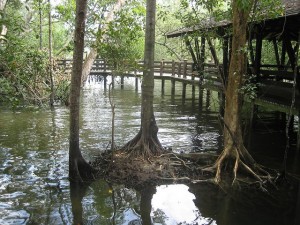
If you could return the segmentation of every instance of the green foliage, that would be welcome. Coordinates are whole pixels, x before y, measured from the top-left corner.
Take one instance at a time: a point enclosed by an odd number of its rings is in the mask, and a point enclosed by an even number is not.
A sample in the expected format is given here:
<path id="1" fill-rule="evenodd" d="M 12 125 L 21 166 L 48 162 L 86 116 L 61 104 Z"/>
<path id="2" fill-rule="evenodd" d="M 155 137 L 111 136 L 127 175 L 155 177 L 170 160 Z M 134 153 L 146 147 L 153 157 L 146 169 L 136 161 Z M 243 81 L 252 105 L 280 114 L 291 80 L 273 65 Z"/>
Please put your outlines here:
<path id="1" fill-rule="evenodd" d="M 243 85 L 240 89 L 240 93 L 252 100 L 253 100 L 257 97 L 257 93 L 259 84 L 256 81 L 256 76 L 254 75 L 250 75 L 252 76 L 247 76 L 247 77 Z"/>
<path id="2" fill-rule="evenodd" d="M 176 16 L 179 9 L 179 0 L 174 1 L 164 1 L 162 5 L 158 5 L 157 8 L 156 32 L 155 60 L 159 60 L 166 59 L 170 60 L 171 59 L 177 60 L 188 59 L 189 55 L 186 50 L 185 45 L 181 38 L 167 39 L 165 35 L 169 32 L 174 31 L 177 27 L 181 27 L 182 25 L 181 21 Z"/>
<path id="3" fill-rule="evenodd" d="M 230 14 L 228 10 L 229 6 L 229 1 L 211 0 L 212 1 L 202 0 L 181 0 L 180 3 L 180 8 L 177 14 L 179 19 L 181 20 L 184 25 L 188 27 L 197 26 L 201 26 L 201 24 L 209 19 L 214 19 L 212 20 L 217 21 L 227 19 Z"/>
<path id="4" fill-rule="evenodd" d="M 236 0 L 237 4 L 238 7 L 244 10 L 248 10 L 247 11 L 251 9 L 253 4 L 253 0 Z"/>
<path id="5" fill-rule="evenodd" d="M 5 17 L 2 18 L 8 30 L 5 38 L 7 41 L 1 43 L 0 52 L 0 80 L 1 85 L 0 94 L 0 102 L 9 104 L 13 106 L 17 104 L 25 102 L 28 103 L 35 103 L 42 104 L 48 97 L 48 87 L 47 83 L 48 69 L 48 60 L 46 51 L 40 50 L 36 47 L 35 39 L 31 39 L 33 34 L 28 29 L 26 21 L 22 14 L 22 8 L 15 8 L 15 4 L 7 4 L 5 12 Z"/>
<path id="6" fill-rule="evenodd" d="M 284 14 L 283 3 L 282 5 L 282 0 L 260 0 L 262 1 L 258 1 L 256 5 L 253 6 L 251 17 L 252 17 L 251 20 L 259 21 L 268 18 L 274 18 Z"/>
<path id="7" fill-rule="evenodd" d="M 136 60 L 141 59 L 143 54 L 143 33 L 142 31 L 143 19 L 145 11 L 143 7 L 135 1 L 135 4 L 127 4 L 121 11 L 117 13 L 115 19 L 107 24 L 107 28 L 99 31 L 97 37 L 98 42 L 96 44 L 98 49 L 99 55 L 107 60 L 110 64 L 114 66 L 116 72 L 121 72 L 129 69 L 136 66 Z"/>

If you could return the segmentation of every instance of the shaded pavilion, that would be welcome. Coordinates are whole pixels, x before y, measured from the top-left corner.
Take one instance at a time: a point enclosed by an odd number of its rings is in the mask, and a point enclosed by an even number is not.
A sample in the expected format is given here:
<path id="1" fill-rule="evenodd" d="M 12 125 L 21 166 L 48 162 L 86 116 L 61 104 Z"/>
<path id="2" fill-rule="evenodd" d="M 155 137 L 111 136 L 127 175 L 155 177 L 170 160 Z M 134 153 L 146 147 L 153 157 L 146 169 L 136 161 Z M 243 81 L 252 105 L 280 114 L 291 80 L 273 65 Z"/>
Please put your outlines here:
<path id="1" fill-rule="evenodd" d="M 282 6 L 281 13 L 271 17 L 264 16 L 263 13 L 252 18 L 248 24 L 248 72 L 245 79 L 252 77 L 251 82 L 257 86 L 256 98 L 252 100 L 254 111 L 257 106 L 262 106 L 268 109 L 285 113 L 291 113 L 299 118 L 300 112 L 300 91 L 299 54 L 298 54 L 300 39 L 300 0 L 284 0 Z M 193 27 L 186 27 L 167 33 L 167 38 L 183 37 L 194 63 L 194 68 L 200 76 L 204 74 L 205 61 L 208 49 L 215 65 L 218 69 L 219 77 L 223 87 L 226 88 L 226 82 L 229 67 L 231 51 L 231 44 L 232 22 L 228 20 L 216 21 L 209 19 Z M 270 48 L 272 45 L 272 62 L 265 63 L 262 54 L 265 48 Z M 222 49 L 221 53 L 217 51 L 213 43 L 216 38 L 221 43 Z M 298 124 L 298 135 L 297 148 L 300 149 L 300 127 Z"/>

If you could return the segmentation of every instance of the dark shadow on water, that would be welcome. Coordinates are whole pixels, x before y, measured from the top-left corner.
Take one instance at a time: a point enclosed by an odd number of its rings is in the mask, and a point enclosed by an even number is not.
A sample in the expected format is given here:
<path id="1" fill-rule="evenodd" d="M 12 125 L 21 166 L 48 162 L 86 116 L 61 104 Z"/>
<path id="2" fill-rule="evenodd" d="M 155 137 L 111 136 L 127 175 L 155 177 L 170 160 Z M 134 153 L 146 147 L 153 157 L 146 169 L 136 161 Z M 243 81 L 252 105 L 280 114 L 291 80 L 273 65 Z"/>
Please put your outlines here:
<path id="1" fill-rule="evenodd" d="M 140 191 L 141 196 L 140 207 L 140 213 L 142 220 L 142 224 L 145 225 L 152 225 L 151 212 L 152 207 L 151 203 L 153 196 L 156 192 L 156 187 L 154 186 L 150 186 L 141 190 Z"/>
<path id="2" fill-rule="evenodd" d="M 92 204 L 106 205 L 107 209 L 110 208 L 110 213 L 105 214 L 102 207 L 101 211 L 98 211 L 98 219 L 87 221 L 86 209 L 83 208 L 84 197 L 87 191 L 90 186 L 76 183 L 70 183 L 70 189 L 73 218 L 73 224 L 99 224 L 126 225 L 170 225 L 177 224 L 194 225 L 198 224 L 231 225 L 300 225 L 300 185 L 296 183 L 293 185 L 287 185 L 280 187 L 276 190 L 271 190 L 267 193 L 262 192 L 258 189 L 247 189 L 225 192 L 217 186 L 209 184 L 193 184 L 189 185 L 179 184 L 162 185 L 157 187 L 153 186 L 146 186 L 145 188 L 136 190 L 127 188 L 122 185 L 108 185 L 110 191 L 103 189 L 99 193 L 101 201 L 97 201 Z"/>
<path id="3" fill-rule="evenodd" d="M 70 195 L 72 207 L 73 220 L 73 224 L 76 225 L 82 225 L 84 224 L 83 217 L 83 212 L 82 201 L 90 184 L 88 183 L 82 183 L 70 182 Z"/>
<path id="4" fill-rule="evenodd" d="M 258 190 L 248 189 L 237 191 L 230 193 L 226 193 L 218 187 L 211 185 L 191 185 L 189 191 L 196 195 L 195 204 L 199 209 L 203 217 L 213 218 L 218 225 L 294 225 L 299 225 L 299 206 L 300 202 L 299 195 L 299 184 L 293 187 L 283 188 L 265 193 Z"/>

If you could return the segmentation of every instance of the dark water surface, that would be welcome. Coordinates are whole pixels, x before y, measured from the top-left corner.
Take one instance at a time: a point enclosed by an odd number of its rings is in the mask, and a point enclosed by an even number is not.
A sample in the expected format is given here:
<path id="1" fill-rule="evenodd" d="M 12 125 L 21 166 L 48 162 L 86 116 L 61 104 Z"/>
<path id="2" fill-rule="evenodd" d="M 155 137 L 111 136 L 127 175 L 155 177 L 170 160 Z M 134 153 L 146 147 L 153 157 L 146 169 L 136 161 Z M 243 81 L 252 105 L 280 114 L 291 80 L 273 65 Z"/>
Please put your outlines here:
<path id="1" fill-rule="evenodd" d="M 300 203 L 300 189 L 294 188 L 281 193 L 272 193 L 262 196 L 247 192 L 243 194 L 225 193 L 221 190 L 205 185 L 186 186 L 182 184 L 164 185 L 137 191 L 118 185 L 108 185 L 105 181 L 99 180 L 86 187 L 70 186 L 68 179 L 68 108 L 56 106 L 54 110 L 30 108 L 13 111 L 0 108 L 0 225 L 13 224 L 77 224 L 82 220 L 84 224 L 103 224 L 130 225 L 139 224 L 143 217 L 144 224 L 167 225 L 186 224 L 235 225 L 254 224 L 275 225 L 299 225 Z M 222 136 L 218 119 L 218 101 L 215 93 L 211 93 L 208 104 L 205 93 L 202 104 L 199 100 L 197 88 L 195 99 L 191 93 L 191 87 L 188 87 L 186 100 L 181 99 L 181 84 L 176 85 L 176 96 L 170 96 L 171 91 L 167 81 L 165 95 L 161 94 L 159 81 L 157 81 L 155 91 L 155 113 L 159 129 L 159 138 L 164 146 L 171 147 L 176 152 L 215 152 L 222 149 Z M 82 96 L 81 121 L 81 146 L 85 158 L 91 160 L 109 146 L 111 127 L 111 113 L 107 91 L 103 87 L 102 83 L 92 81 L 85 86 Z M 138 132 L 140 124 L 140 91 L 135 91 L 133 80 L 126 79 L 123 91 L 118 83 L 114 91 L 114 102 L 116 106 L 115 135 L 116 145 L 122 145 Z M 274 127 L 274 113 L 265 119 L 258 120 L 256 132 L 252 136 L 251 148 L 258 161 L 266 165 L 279 168 L 281 164 L 283 151 L 277 149 L 284 149 L 284 135 Z M 290 173 L 299 174 L 299 161 L 292 148 L 289 160 Z"/>

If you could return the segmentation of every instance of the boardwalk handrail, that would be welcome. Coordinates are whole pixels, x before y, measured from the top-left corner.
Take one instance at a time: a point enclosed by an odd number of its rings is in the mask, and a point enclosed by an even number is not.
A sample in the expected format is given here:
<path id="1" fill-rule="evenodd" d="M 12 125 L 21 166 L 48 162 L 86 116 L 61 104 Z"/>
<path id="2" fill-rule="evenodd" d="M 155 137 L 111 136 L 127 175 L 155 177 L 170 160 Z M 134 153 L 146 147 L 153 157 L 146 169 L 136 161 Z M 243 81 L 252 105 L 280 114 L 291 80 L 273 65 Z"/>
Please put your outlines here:
<path id="1" fill-rule="evenodd" d="M 159 61 L 154 61 L 154 71 L 156 76 L 168 76 L 187 79 L 195 80 L 195 78 L 202 80 L 220 80 L 218 74 L 217 69 L 214 64 L 210 63 L 204 64 L 205 68 L 203 75 L 200 76 L 198 72 L 194 68 L 194 63 L 190 61 L 186 60 L 181 61 L 169 60 L 164 60 Z M 104 59 L 96 59 L 92 67 L 90 75 L 103 74 L 111 74 L 114 69 L 115 68 Z M 124 71 L 124 75 L 132 74 L 141 75 L 143 68 L 143 61 L 139 60 L 137 63 L 138 67 L 133 69 L 133 71 Z M 69 73 L 72 65 L 72 60 L 68 59 L 63 59 L 61 60 L 57 60 L 57 64 L 60 68 L 69 69 Z"/>
<path id="2" fill-rule="evenodd" d="M 186 60 L 181 61 L 169 60 L 163 60 L 158 61 L 154 61 L 154 75 L 156 79 L 174 79 L 183 81 L 188 83 L 195 84 L 207 85 L 211 87 L 211 89 L 218 90 L 221 88 L 221 80 L 219 76 L 218 71 L 214 64 L 210 63 L 204 64 L 204 70 L 201 74 L 200 72 L 194 69 L 194 63 L 190 61 Z M 91 70 L 90 75 L 101 75 L 103 76 L 112 75 L 114 70 L 113 66 L 103 59 L 96 59 L 93 65 Z M 130 76 L 134 76 L 138 77 L 142 76 L 143 68 L 143 61 L 141 60 L 136 62 L 137 67 L 130 70 L 133 71 L 125 71 L 118 75 Z M 70 73 L 72 65 L 72 59 L 64 59 L 62 60 L 57 60 L 58 67 L 63 68 Z"/>

